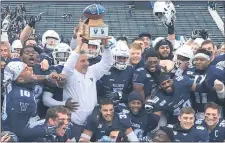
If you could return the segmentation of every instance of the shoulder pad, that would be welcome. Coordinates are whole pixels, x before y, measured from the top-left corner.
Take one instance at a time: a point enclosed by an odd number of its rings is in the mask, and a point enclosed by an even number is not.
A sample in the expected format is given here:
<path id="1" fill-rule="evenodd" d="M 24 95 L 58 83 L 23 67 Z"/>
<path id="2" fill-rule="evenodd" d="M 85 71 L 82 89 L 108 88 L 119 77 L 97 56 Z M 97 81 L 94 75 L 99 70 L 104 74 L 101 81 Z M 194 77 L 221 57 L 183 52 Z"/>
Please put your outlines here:
<path id="1" fill-rule="evenodd" d="M 40 120 L 35 122 L 31 122 L 28 126 L 30 128 L 34 128 L 36 126 L 43 125 L 45 123 L 45 119 Z"/>
<path id="2" fill-rule="evenodd" d="M 184 79 L 184 77 L 182 76 L 178 76 L 174 79 L 177 81 L 180 81 Z"/>
<path id="3" fill-rule="evenodd" d="M 169 124 L 168 123 L 166 127 L 171 128 L 171 129 L 175 127 L 173 126 L 175 125 Z"/>
<path id="4" fill-rule="evenodd" d="M 196 125 L 196 129 L 200 130 L 204 130 L 205 128 L 202 126 L 198 125 L 197 127 Z"/>
<path id="5" fill-rule="evenodd" d="M 225 127 L 225 120 L 222 120 L 219 125 L 219 127 Z"/>
<path id="6" fill-rule="evenodd" d="M 124 128 L 128 128 L 131 127 L 130 119 L 128 115 L 121 112 L 122 113 L 118 113 L 119 121 L 122 125 Z"/>
<path id="7" fill-rule="evenodd" d="M 218 69 L 222 71 L 223 70 L 225 69 L 221 66 L 217 65 L 216 64 L 216 69 Z"/>
<path id="8" fill-rule="evenodd" d="M 196 119 L 195 124 L 199 124 L 197 125 L 202 124 L 203 120 L 199 120 L 201 119 L 197 120 Z"/>

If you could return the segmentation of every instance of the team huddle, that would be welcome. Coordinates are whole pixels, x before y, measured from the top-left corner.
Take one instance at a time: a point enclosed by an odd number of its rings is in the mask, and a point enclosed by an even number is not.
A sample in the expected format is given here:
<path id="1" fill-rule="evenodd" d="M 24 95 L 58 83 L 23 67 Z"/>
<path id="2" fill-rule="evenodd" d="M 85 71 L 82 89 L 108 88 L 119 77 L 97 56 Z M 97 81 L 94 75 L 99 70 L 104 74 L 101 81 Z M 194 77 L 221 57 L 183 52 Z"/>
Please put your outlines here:
<path id="1" fill-rule="evenodd" d="M 42 35 L 42 44 L 37 44 L 34 38 L 30 36 L 35 25 L 41 22 L 41 16 L 32 16 L 20 35 L 20 39 L 15 40 L 11 45 L 8 41 L 7 34 L 10 23 L 6 17 L 3 21 L 1 48 L 1 94 L 2 104 L 1 141 L 20 142 L 90 142 L 176 142 L 225 142 L 225 54 L 219 51 L 205 30 L 197 31 L 192 31 L 190 39 L 176 48 L 175 30 L 176 10 L 171 2 L 154 2 L 154 15 L 158 17 L 168 29 L 168 37 L 159 37 L 152 41 L 151 34 L 144 32 L 140 34 L 129 44 L 126 37 L 103 39 L 89 40 L 83 38 L 78 26 L 75 27 L 70 45 L 60 42 L 60 37 L 56 31 L 48 30 Z M 101 7 L 97 4 L 92 4 L 92 11 Z M 220 48 L 225 48 L 223 43 Z"/>

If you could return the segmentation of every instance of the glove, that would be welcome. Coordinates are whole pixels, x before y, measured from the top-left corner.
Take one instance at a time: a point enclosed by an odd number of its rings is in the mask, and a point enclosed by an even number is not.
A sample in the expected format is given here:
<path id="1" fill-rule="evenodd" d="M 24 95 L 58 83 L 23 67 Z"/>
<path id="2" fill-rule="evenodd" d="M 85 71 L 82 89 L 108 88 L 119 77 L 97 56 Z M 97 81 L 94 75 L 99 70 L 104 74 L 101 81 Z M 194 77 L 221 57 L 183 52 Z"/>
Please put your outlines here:
<path id="1" fill-rule="evenodd" d="M 199 31 L 197 30 L 193 30 L 191 34 L 191 39 L 194 40 L 199 37 Z"/>
<path id="2" fill-rule="evenodd" d="M 111 138 L 108 136 L 103 136 L 102 138 L 97 141 L 101 142 L 112 142 Z"/>
<path id="3" fill-rule="evenodd" d="M 157 97 L 153 97 L 155 98 L 148 98 L 145 103 L 145 109 L 148 113 L 152 112 L 153 107 L 154 109 L 154 104 L 156 104 L 156 102 L 157 102 L 159 98 Z"/>
<path id="4" fill-rule="evenodd" d="M 29 26 L 33 28 L 35 27 L 35 23 L 40 21 L 41 19 L 42 12 L 41 14 L 40 12 L 40 14 L 36 16 L 32 16 L 30 17 L 30 21 L 28 23 Z"/>
<path id="5" fill-rule="evenodd" d="M 199 35 L 205 40 L 209 37 L 208 32 L 205 30 L 201 30 L 200 32 L 199 30 Z"/>
<path id="6" fill-rule="evenodd" d="M 49 126 L 45 128 L 46 130 L 46 135 L 52 136 L 50 135 L 56 134 L 56 127 L 54 126 Z"/>
<path id="7" fill-rule="evenodd" d="M 168 29 L 168 34 L 170 34 L 170 35 L 174 34 L 174 25 L 166 25 Z"/>
<path id="8" fill-rule="evenodd" d="M 106 97 L 111 99 L 114 100 L 118 100 L 122 99 L 122 93 L 120 92 L 112 92 L 108 94 L 106 94 Z"/>
<path id="9" fill-rule="evenodd" d="M 116 47 L 116 40 L 113 36 L 109 36 L 110 38 L 108 41 L 106 47 L 105 45 L 105 49 L 112 49 Z"/>

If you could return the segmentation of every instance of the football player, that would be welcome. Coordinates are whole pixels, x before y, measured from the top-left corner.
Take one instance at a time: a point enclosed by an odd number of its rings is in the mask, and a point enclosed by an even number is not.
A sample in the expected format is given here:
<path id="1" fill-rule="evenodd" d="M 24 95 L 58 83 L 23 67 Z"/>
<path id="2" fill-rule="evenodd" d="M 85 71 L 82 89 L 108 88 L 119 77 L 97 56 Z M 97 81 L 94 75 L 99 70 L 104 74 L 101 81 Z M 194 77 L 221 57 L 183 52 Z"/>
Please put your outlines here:
<path id="1" fill-rule="evenodd" d="M 147 97 L 150 96 L 152 91 L 155 87 L 156 85 L 154 81 L 154 77 L 160 72 L 159 59 L 159 54 L 155 51 L 151 49 L 147 49 L 145 53 L 145 59 L 144 57 L 145 66 L 137 69 L 136 70 L 133 75 L 133 89 L 141 93 L 141 94 L 144 100 L 146 96 Z"/>
<path id="2" fill-rule="evenodd" d="M 70 109 L 73 110 L 75 109 L 75 103 L 70 100 L 72 99 L 65 101 L 62 100 L 63 90 L 57 82 L 56 81 L 56 86 L 46 85 L 45 85 L 43 94 L 42 99 L 44 105 L 40 104 L 41 112 L 40 114 L 41 118 L 46 115 L 46 112 L 49 107 L 52 107 L 60 105 L 65 106 Z M 49 75 L 49 74 L 54 72 L 59 74 L 61 73 L 64 66 L 65 61 L 66 62 L 72 51 L 72 49 L 68 45 L 64 43 L 60 43 L 54 48 L 52 53 L 54 62 L 54 65 L 49 67 L 48 71 L 42 71 L 42 74 L 45 75 Z"/>
<path id="3" fill-rule="evenodd" d="M 217 93 L 215 89 L 213 89 L 214 80 L 212 81 L 208 81 L 211 79 L 216 77 L 210 77 L 216 74 L 211 75 L 210 73 L 210 69 L 211 70 L 216 73 L 221 73 L 221 68 L 219 67 L 214 66 L 210 66 L 210 53 L 206 50 L 202 49 L 198 49 L 200 50 L 197 50 L 195 55 L 194 56 L 194 62 L 193 60 L 194 66 L 194 72 L 192 76 L 191 77 L 194 81 L 194 83 L 201 84 L 205 84 L 205 82 L 211 82 L 210 85 L 213 85 L 210 87 L 211 86 L 206 86 L 204 90 L 204 91 L 199 92 L 195 92 L 192 94 L 193 108 L 195 109 L 196 113 L 196 118 L 199 119 L 203 119 L 204 117 L 204 107 L 207 102 L 214 102 L 220 105 L 222 105 L 217 95 Z M 223 76 L 224 75 L 220 75 L 222 79 Z M 207 81 L 205 81 L 206 77 L 207 75 Z"/>
<path id="4" fill-rule="evenodd" d="M 163 126 L 165 127 L 160 127 L 154 134 L 152 137 L 152 141 L 155 142 L 174 142 L 174 137 L 173 130 L 170 128 Z"/>
<path id="5" fill-rule="evenodd" d="M 160 54 L 160 60 L 172 60 L 173 58 L 173 52 L 172 54 L 173 50 L 173 44 L 167 39 L 165 38 L 161 40 L 156 43 L 154 47 L 155 51 L 159 52 Z"/>
<path id="6" fill-rule="evenodd" d="M 137 136 L 140 142 L 141 141 L 149 141 L 149 137 L 146 134 L 154 130 L 158 125 L 159 120 L 159 116 L 151 113 L 146 113 L 145 109 L 143 107 L 143 102 L 144 102 L 142 97 L 141 94 L 135 91 L 134 91 L 130 93 L 128 99 L 128 106 L 118 105 L 117 110 L 118 108 L 119 112 L 124 112 L 122 113 L 128 114 L 131 120 L 130 121 L 134 132 Z"/>
<path id="7" fill-rule="evenodd" d="M 182 47 L 176 50 L 173 60 L 175 62 L 175 66 L 173 70 L 171 71 L 172 77 L 177 76 L 188 75 L 194 73 L 192 72 L 191 72 L 193 68 L 192 63 L 192 61 L 194 57 L 193 53 L 190 47 L 189 47 L 185 45 L 185 46 Z"/>
<path id="8" fill-rule="evenodd" d="M 31 125 L 29 125 L 29 128 L 40 128 L 44 126 L 51 127 L 51 126 L 56 127 L 55 132 L 54 134 L 38 136 L 34 136 L 31 138 L 30 136 L 30 141 L 43 142 L 60 142 L 75 141 L 75 140 L 72 136 L 71 132 L 71 128 L 72 124 L 70 124 L 71 113 L 70 112 L 68 109 L 62 106 L 57 106 L 53 107 L 50 107 L 47 111 L 45 119 L 40 120 L 35 123 Z"/>
<path id="9" fill-rule="evenodd" d="M 205 113 L 204 111 L 205 119 L 203 120 L 198 120 L 195 122 L 196 126 L 201 125 L 205 127 L 208 130 L 210 139 L 209 138 L 209 142 L 224 142 L 225 140 L 225 120 L 219 118 L 220 114 L 220 106 L 213 102 L 210 102 L 205 105 Z"/>
<path id="10" fill-rule="evenodd" d="M 142 49 L 140 45 L 136 43 L 132 43 L 130 46 L 130 56 L 129 61 L 130 65 L 134 67 L 134 69 L 137 69 L 144 66 L 144 60 L 142 56 Z"/>
<path id="11" fill-rule="evenodd" d="M 204 88 L 204 84 L 198 84 L 194 83 L 194 81 L 189 79 L 187 76 L 180 76 L 173 78 L 175 79 L 170 79 L 170 75 L 162 73 L 156 78 L 156 82 L 159 86 L 159 89 L 155 89 L 157 90 L 146 100 L 145 107 L 147 111 L 148 109 L 150 113 L 153 108 L 153 112 L 156 114 L 161 115 L 162 111 L 166 113 L 168 117 L 167 120 L 169 124 L 174 124 L 178 122 L 177 120 L 177 116 L 178 116 L 182 107 L 187 107 L 185 106 L 191 107 L 191 92 L 197 91 L 201 92 L 205 90 Z"/>
<path id="12" fill-rule="evenodd" d="M 195 115 L 195 111 L 190 107 L 183 107 L 180 111 L 180 113 L 178 117 L 179 123 L 174 125 L 168 125 L 166 126 L 173 129 L 174 137 L 174 141 L 177 142 L 205 142 L 209 141 L 209 136 L 206 128 L 200 125 L 196 126 L 194 126 Z"/>
<path id="13" fill-rule="evenodd" d="M 138 37 L 142 38 L 143 40 L 145 49 L 147 49 L 151 47 L 150 44 L 151 46 L 151 35 L 149 33 L 143 32 L 144 33 L 140 33 Z"/>
<path id="14" fill-rule="evenodd" d="M 6 85 L 2 110 L 2 126 L 3 130 L 8 131 L 14 132 L 20 139 L 20 141 L 29 134 L 35 134 L 38 132 L 45 135 L 49 129 L 44 127 L 39 130 L 30 130 L 26 128 L 27 122 L 28 124 L 29 119 L 35 115 L 37 110 L 37 106 L 32 86 L 29 86 L 30 83 L 35 82 L 36 82 L 37 76 L 33 74 L 33 70 L 32 67 L 28 67 L 25 63 L 17 61 L 18 62 L 10 62 L 6 67 L 4 71 L 4 79 L 5 81 L 9 81 L 7 85 Z"/>
<path id="15" fill-rule="evenodd" d="M 128 65 L 129 55 L 129 49 L 127 45 L 122 41 L 118 41 L 115 48 L 112 49 L 113 57 L 114 60 L 113 65 L 109 71 L 107 75 L 106 73 L 97 83 L 97 88 L 98 100 L 100 100 L 104 98 L 110 98 L 114 100 L 116 100 L 121 103 L 127 103 L 128 98 L 128 94 L 132 91 L 132 83 L 133 69 L 132 67 Z"/>
<path id="16" fill-rule="evenodd" d="M 123 113 L 114 113 L 114 104 L 112 100 L 110 99 L 106 99 L 102 100 L 99 106 L 99 113 L 95 112 L 92 113 L 87 119 L 86 124 L 79 140 L 81 142 L 86 142 L 90 141 L 91 137 L 95 135 L 96 141 L 104 141 L 108 138 L 111 141 L 123 141 L 123 139 L 121 138 L 127 137 L 127 140 L 132 142 L 133 141 L 138 141 L 138 139 L 136 135 L 133 130 L 132 130 L 129 116 Z"/>
<path id="17" fill-rule="evenodd" d="M 101 49 L 100 48 L 101 40 L 89 40 L 88 43 L 88 50 L 89 66 L 90 66 L 99 62 L 100 62 L 101 59 L 100 52 Z"/>

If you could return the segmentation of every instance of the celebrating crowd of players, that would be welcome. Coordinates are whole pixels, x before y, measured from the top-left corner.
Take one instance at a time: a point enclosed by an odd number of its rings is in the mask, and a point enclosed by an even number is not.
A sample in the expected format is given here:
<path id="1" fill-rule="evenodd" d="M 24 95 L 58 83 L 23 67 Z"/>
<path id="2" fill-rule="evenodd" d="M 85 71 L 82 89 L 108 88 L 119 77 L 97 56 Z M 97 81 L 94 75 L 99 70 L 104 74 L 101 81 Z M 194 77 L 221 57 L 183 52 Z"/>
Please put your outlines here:
<path id="1" fill-rule="evenodd" d="M 79 141 L 83 142 L 92 141 L 113 142 L 117 141 L 172 142 L 225 142 L 225 86 L 225 48 L 224 44 L 218 49 L 214 43 L 209 39 L 207 31 L 192 31 L 190 39 L 180 46 L 175 48 L 176 43 L 174 29 L 175 15 L 166 15 L 166 19 L 160 17 L 159 10 L 174 11 L 173 5 L 163 2 L 156 2 L 154 7 L 155 15 L 161 18 L 168 30 L 168 38 L 160 37 L 151 42 L 151 35 L 145 32 L 140 34 L 129 45 L 126 37 L 113 38 L 106 40 L 84 40 L 79 30 L 75 27 L 70 46 L 64 43 L 60 43 L 60 36 L 53 30 L 47 30 L 42 37 L 42 45 L 38 45 L 36 40 L 31 38 L 32 28 L 41 21 L 40 16 L 32 16 L 20 35 L 20 39 L 15 40 L 11 45 L 7 40 L 1 40 L 1 64 L 2 110 L 1 141 L 54 142 Z M 2 36 L 7 36 L 10 22 L 3 20 Z M 157 12 L 157 5 L 161 7 Z"/>

